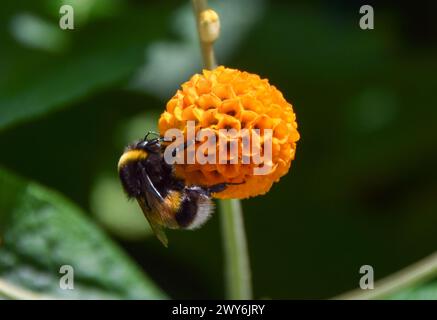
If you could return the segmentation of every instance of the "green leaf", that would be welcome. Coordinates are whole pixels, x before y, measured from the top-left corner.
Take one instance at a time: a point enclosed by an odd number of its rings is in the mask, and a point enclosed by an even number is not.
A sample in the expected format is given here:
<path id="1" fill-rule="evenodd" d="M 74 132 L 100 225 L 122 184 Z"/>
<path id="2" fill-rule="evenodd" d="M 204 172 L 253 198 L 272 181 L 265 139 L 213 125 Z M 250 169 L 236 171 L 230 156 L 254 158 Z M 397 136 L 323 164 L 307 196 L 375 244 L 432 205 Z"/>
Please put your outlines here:
<path id="1" fill-rule="evenodd" d="M 65 106 L 70 101 L 84 96 L 90 92 L 104 87 L 114 83 L 118 79 L 125 77 L 132 71 L 136 61 L 139 61 L 132 54 L 132 50 L 122 51 L 105 52 L 84 56 L 68 61 L 56 68 L 46 70 L 45 74 L 36 77 L 29 83 L 23 83 L 19 90 L 12 92 L 8 92 L 0 97 L 0 128 L 8 126 L 16 122 L 21 122 L 60 108 Z M 121 63 L 115 61 L 130 61 Z"/>
<path id="2" fill-rule="evenodd" d="M 6 43 L 5 49 L 0 52 L 0 69 L 3 69 L 0 76 L 0 130 L 15 124 L 32 119 L 68 106 L 74 102 L 96 92 L 123 83 L 144 61 L 144 50 L 156 38 L 163 35 L 165 29 L 164 25 L 167 12 L 151 6 L 148 10 L 121 10 L 110 19 L 85 25 L 78 24 L 73 31 L 63 31 L 58 28 L 58 18 L 44 20 L 39 12 L 31 12 L 24 15 L 20 12 L 14 13 L 4 19 L 8 32 L 0 32 L 0 43 Z M 28 33 L 39 29 L 38 36 Z M 1 61 L 8 61 L 3 67 Z"/>
<path id="3" fill-rule="evenodd" d="M 165 296 L 110 240 L 84 215 L 82 211 L 62 196 L 34 183 L 26 181 L 0 169 L 0 292 L 10 297 L 15 294 L 1 288 L 10 286 L 45 296 L 67 299 L 98 299 L 102 298 L 129 299 L 152 299 L 165 298 Z M 74 290 L 64 290 L 60 288 L 60 268 L 63 264 L 74 267 Z"/>
<path id="4" fill-rule="evenodd" d="M 437 281 L 431 281 L 433 282 L 426 283 L 416 287 L 405 289 L 389 297 L 390 299 L 401 300 L 437 300 Z"/>

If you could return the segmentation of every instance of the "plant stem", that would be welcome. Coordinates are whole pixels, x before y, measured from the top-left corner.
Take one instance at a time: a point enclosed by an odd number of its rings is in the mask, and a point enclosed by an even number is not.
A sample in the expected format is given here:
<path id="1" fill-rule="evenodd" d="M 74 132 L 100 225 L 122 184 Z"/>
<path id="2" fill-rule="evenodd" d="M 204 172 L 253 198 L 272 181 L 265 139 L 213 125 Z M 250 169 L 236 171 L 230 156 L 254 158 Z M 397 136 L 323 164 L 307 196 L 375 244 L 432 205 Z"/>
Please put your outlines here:
<path id="1" fill-rule="evenodd" d="M 431 279 L 437 275 L 437 252 L 436 252 L 414 264 L 411 265 L 402 270 L 395 273 L 375 283 L 374 289 L 370 290 L 362 290 L 358 289 L 333 298 L 336 299 L 366 300 L 368 299 L 382 299 L 391 295 L 405 288 L 417 285 Z"/>
<path id="2" fill-rule="evenodd" d="M 222 234 L 225 258 L 226 278 L 226 294 L 229 299 L 252 299 L 251 276 L 248 251 L 245 234 L 241 204 L 238 199 L 231 199 L 229 200 L 220 200 Z"/>
<path id="3" fill-rule="evenodd" d="M 219 200 L 222 221 L 221 225 L 225 259 L 226 291 L 226 295 L 228 299 L 251 299 L 252 295 L 251 276 L 248 251 L 244 227 L 242 210 L 240 201 L 236 199 L 229 200 Z M 213 48 L 213 43 L 217 38 L 219 34 L 219 21 L 214 22 L 201 20 L 201 13 L 209 9 L 207 0 L 192 0 L 194 13 L 196 20 L 203 60 L 204 67 L 211 70 L 217 66 Z"/>
<path id="4" fill-rule="evenodd" d="M 217 66 L 214 52 L 213 47 L 213 42 L 202 41 L 200 33 L 200 14 L 204 11 L 208 9 L 208 0 L 192 0 L 194 13 L 196 20 L 196 24 L 199 36 L 201 51 L 202 52 L 203 64 L 206 69 L 213 69 Z"/>

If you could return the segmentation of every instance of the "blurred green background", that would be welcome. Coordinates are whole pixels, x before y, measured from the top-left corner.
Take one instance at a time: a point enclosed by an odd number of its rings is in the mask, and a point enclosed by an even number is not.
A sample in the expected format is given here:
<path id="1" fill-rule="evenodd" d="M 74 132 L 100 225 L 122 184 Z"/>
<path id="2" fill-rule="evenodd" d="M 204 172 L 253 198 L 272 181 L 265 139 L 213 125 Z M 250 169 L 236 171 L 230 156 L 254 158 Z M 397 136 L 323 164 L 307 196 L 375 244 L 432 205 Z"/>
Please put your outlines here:
<path id="1" fill-rule="evenodd" d="M 124 146 L 155 127 L 159 115 L 180 84 L 202 68 L 190 1 L 53 0 L 36 1 L 12 1 L 1 4 L 0 19 L 0 235 L 0 277 L 33 291 L 57 294 L 58 266 L 67 262 L 76 267 L 76 278 L 92 297 L 114 296 L 127 298 L 160 297 L 183 298 L 224 298 L 219 212 L 200 231 L 169 231 L 170 246 L 166 250 L 151 234 L 146 221 L 136 204 L 127 202 L 117 179 L 116 164 Z M 433 252 L 437 245 L 437 129 L 437 43 L 436 2 L 394 3 L 387 1 L 300 1 L 225 0 L 209 2 L 221 17 L 222 33 L 215 47 L 219 63 L 267 77 L 295 107 L 301 137 L 291 171 L 267 195 L 243 201 L 256 298 L 328 298 L 358 286 L 360 265 L 373 265 L 377 279 L 392 273 Z M 61 4 L 71 4 L 75 10 L 75 30 L 62 30 L 58 27 Z M 359 7 L 371 3 L 375 11 L 375 30 L 359 29 Z M 86 228 L 82 231 L 72 220 L 64 219 L 64 205 L 57 204 L 67 202 L 72 215 L 79 211 Z M 145 286 L 137 291 L 122 286 L 142 282 Z M 99 252 L 107 243 L 114 251 L 102 257 Z M 152 279 L 158 289 L 149 291 L 148 279 Z M 64 196 L 52 195 L 47 189 L 55 190 Z M 116 242 L 125 253 L 121 253 L 111 242 Z M 52 225 L 50 216 L 61 217 Z"/>

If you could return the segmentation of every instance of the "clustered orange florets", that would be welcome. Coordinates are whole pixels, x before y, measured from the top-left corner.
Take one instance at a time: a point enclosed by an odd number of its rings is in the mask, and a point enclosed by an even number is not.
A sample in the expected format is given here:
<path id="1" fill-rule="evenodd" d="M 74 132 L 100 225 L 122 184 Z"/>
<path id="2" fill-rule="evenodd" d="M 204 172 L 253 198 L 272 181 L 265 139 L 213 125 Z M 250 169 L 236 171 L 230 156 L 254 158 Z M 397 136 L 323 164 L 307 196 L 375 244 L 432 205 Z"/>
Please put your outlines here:
<path id="1" fill-rule="evenodd" d="M 295 155 L 296 143 L 299 139 L 296 120 L 292 105 L 285 100 L 281 92 L 269 83 L 267 79 L 262 79 L 257 75 L 221 66 L 213 70 L 204 70 L 202 74 L 195 74 L 189 81 L 185 82 L 167 104 L 166 110 L 159 119 L 159 132 L 163 136 L 168 129 L 176 128 L 186 132 L 187 121 L 194 121 L 196 125 L 196 132 L 202 129 L 213 130 L 218 135 L 218 129 L 260 129 L 261 135 L 264 129 L 272 129 L 272 167 L 267 175 L 253 175 L 253 168 L 263 165 L 254 163 L 222 164 L 175 164 L 176 175 L 184 179 L 187 184 L 212 185 L 220 183 L 242 183 L 235 185 L 230 185 L 223 191 L 213 195 L 217 198 L 246 198 L 263 194 L 269 190 L 274 182 L 287 173 Z M 239 160 L 243 157 L 240 137 L 239 144 Z M 261 144 L 261 154 L 263 148 Z"/>

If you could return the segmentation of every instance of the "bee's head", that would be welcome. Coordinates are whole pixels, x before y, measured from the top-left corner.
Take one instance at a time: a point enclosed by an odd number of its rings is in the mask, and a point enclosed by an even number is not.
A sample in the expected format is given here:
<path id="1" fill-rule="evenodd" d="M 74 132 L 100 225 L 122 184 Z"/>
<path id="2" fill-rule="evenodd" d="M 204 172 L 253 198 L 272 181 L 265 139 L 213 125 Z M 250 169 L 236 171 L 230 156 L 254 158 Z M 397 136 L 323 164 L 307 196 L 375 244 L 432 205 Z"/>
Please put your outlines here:
<path id="1" fill-rule="evenodd" d="M 161 138 L 155 138 L 149 140 L 145 139 L 141 141 L 138 142 L 132 146 L 132 150 L 133 149 L 143 150 L 150 154 L 153 153 L 157 153 L 161 152 Z"/>
<path id="2" fill-rule="evenodd" d="M 145 166 L 148 159 L 156 159 L 156 155 L 159 158 L 161 151 L 161 138 L 147 139 L 149 134 L 142 140 L 134 143 L 128 146 L 120 157 L 118 164 L 118 171 L 124 189 L 129 197 L 139 197 L 145 191 L 144 187 L 141 183 L 142 179 L 138 176 L 142 171 L 139 169 Z"/>
<path id="3" fill-rule="evenodd" d="M 120 158 L 118 165 L 118 170 L 120 171 L 124 168 L 128 167 L 130 165 L 135 165 L 136 162 L 145 160 L 150 156 L 148 155 L 157 154 L 161 154 L 161 144 L 162 138 L 158 137 L 157 138 L 149 139 L 148 138 L 151 133 L 149 132 L 144 139 L 134 143 L 128 146 Z"/>
<path id="4" fill-rule="evenodd" d="M 149 154 L 153 153 L 157 153 L 161 152 L 161 143 L 162 139 L 159 134 L 159 133 L 151 131 L 150 131 L 145 135 L 144 139 L 130 146 L 131 149 L 143 150 Z M 149 139 L 147 138 L 152 135 L 156 136 L 154 137 L 156 138 Z"/>

